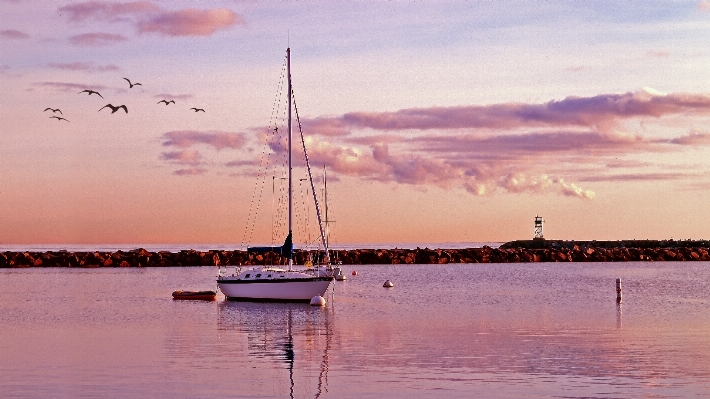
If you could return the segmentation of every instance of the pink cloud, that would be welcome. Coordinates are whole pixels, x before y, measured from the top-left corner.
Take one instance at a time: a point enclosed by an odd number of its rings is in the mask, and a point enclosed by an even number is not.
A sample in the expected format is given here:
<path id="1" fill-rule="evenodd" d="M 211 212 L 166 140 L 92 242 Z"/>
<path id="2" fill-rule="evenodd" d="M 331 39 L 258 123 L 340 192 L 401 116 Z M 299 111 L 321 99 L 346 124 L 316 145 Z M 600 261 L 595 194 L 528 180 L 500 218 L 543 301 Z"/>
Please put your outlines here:
<path id="1" fill-rule="evenodd" d="M 0 31 L 0 38 L 10 40 L 14 40 L 27 39 L 31 36 L 27 34 L 18 30 L 12 29 L 8 29 Z"/>
<path id="2" fill-rule="evenodd" d="M 697 174 L 675 172 L 673 173 L 638 173 L 616 174 L 596 174 L 582 177 L 580 180 L 586 182 L 618 182 L 641 181 L 660 181 L 681 180 L 697 176 Z"/>
<path id="3" fill-rule="evenodd" d="M 106 65 L 97 65 L 92 62 L 73 62 L 71 63 L 48 63 L 47 66 L 51 68 L 63 70 L 83 71 L 90 72 L 98 72 L 117 71 L 121 69 L 117 66 L 112 64 Z"/>
<path id="4" fill-rule="evenodd" d="M 405 109 L 393 112 L 355 112 L 336 117 L 323 117 L 304 121 L 305 126 L 312 124 L 317 132 L 325 131 L 324 135 L 345 135 L 356 129 L 392 130 L 445 130 L 471 128 L 500 129 L 511 129 L 538 127 L 592 127 L 608 129 L 620 120 L 641 117 L 657 117 L 690 113 L 710 115 L 710 96 L 680 93 L 676 94 L 660 95 L 651 94 L 647 90 L 635 93 L 615 94 L 605 94 L 592 97 L 568 97 L 563 100 L 553 101 L 541 104 L 527 104 L 513 103 L 503 104 Z"/>
<path id="5" fill-rule="evenodd" d="M 710 134 L 697 132 L 674 138 L 647 137 L 641 134 L 620 132 L 619 123 L 624 120 L 683 115 L 689 117 L 710 115 L 710 96 L 688 94 L 664 94 L 648 88 L 636 93 L 573 97 L 541 104 L 497 104 L 481 106 L 439 107 L 412 109 L 380 113 L 349 113 L 339 116 L 314 118 L 303 122 L 311 165 L 327 165 L 334 176 L 348 176 L 387 183 L 424 187 L 431 186 L 447 189 L 462 188 L 475 195 L 485 195 L 501 190 L 511 193 L 553 194 L 583 199 L 594 199 L 597 193 L 577 182 L 594 181 L 590 176 L 609 177 L 600 172 L 608 164 L 634 172 L 613 175 L 615 179 L 674 179 L 676 174 L 637 172 L 655 165 L 624 157 L 651 152 L 683 151 L 685 146 L 710 144 Z M 266 141 L 273 153 L 282 153 L 286 139 L 269 131 L 260 133 L 260 139 Z M 367 136 L 350 134 L 359 130 L 375 130 L 377 134 Z M 235 162 L 227 166 L 248 168 L 256 162 Z M 304 164 L 300 157 L 294 157 L 297 165 Z"/>
<path id="6" fill-rule="evenodd" d="M 70 37 L 69 40 L 71 44 L 79 46 L 106 46 L 126 41 L 128 40 L 124 35 L 105 33 L 98 32 L 96 33 L 90 33 L 82 34 Z"/>
<path id="7" fill-rule="evenodd" d="M 581 72 L 586 69 L 585 68 L 584 66 L 574 66 L 566 68 L 567 71 L 574 72 Z"/>
<path id="8" fill-rule="evenodd" d="M 161 153 L 161 158 L 166 161 L 172 162 L 180 164 L 187 164 L 196 165 L 200 163 L 201 156 L 197 150 L 181 150 L 183 151 L 165 152 Z"/>
<path id="9" fill-rule="evenodd" d="M 172 12 L 164 12 L 151 17 L 145 20 L 139 21 L 137 25 L 139 33 L 158 33 L 170 36 L 208 36 L 214 34 L 217 30 L 226 29 L 236 24 L 244 24 L 244 20 L 241 16 L 226 8 L 201 10 L 191 8 Z"/>
<path id="10" fill-rule="evenodd" d="M 201 175 L 207 172 L 207 170 L 202 168 L 190 168 L 186 169 L 179 169 L 174 171 L 173 174 L 180 176 L 192 176 Z"/>
<path id="11" fill-rule="evenodd" d="M 704 133 L 694 132 L 687 135 L 681 136 L 670 140 L 669 142 L 673 144 L 686 145 L 710 145 L 710 133 Z"/>
<path id="12" fill-rule="evenodd" d="M 210 145 L 219 150 L 227 148 L 236 149 L 240 148 L 245 144 L 246 139 L 242 133 L 221 132 L 213 131 L 206 132 L 196 131 L 173 131 L 163 134 L 164 139 L 163 146 L 173 146 L 181 148 L 188 148 L 197 144 L 205 144 Z"/>
<path id="13" fill-rule="evenodd" d="M 697 7 L 700 12 L 706 12 L 710 11 L 710 1 L 706 0 L 702 0 L 698 3 Z"/>
<path id="14" fill-rule="evenodd" d="M 160 94 L 152 96 L 155 98 L 170 100 L 184 100 L 188 99 L 193 98 L 193 94 L 181 94 L 177 95 L 167 94 Z"/>
<path id="15" fill-rule="evenodd" d="M 59 82 L 37 82 L 32 84 L 39 87 L 50 88 L 62 92 L 71 92 L 79 90 L 79 91 L 88 89 L 97 91 L 102 90 L 108 87 L 101 85 L 95 85 L 79 83 Z"/>
<path id="16" fill-rule="evenodd" d="M 669 56 L 671 54 L 667 51 L 659 50 L 651 50 L 651 51 L 646 52 L 647 56 L 661 58 L 665 58 Z"/>
<path id="17" fill-rule="evenodd" d="M 98 20 L 111 20 L 126 15 L 142 14 L 160 11 L 160 7 L 147 1 L 119 3 L 100 1 L 89 1 L 61 7 L 57 10 L 61 13 L 68 13 L 70 21 L 79 22 L 89 19 Z"/>

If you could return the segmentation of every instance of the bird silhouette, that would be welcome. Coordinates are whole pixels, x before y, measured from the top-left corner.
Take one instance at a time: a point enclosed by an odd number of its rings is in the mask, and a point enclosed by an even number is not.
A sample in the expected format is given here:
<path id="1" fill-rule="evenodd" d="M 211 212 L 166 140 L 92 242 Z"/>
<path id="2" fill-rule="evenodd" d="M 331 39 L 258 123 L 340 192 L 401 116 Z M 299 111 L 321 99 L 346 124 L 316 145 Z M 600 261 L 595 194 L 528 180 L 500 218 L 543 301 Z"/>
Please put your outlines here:
<path id="1" fill-rule="evenodd" d="M 165 103 L 165 105 L 169 105 L 167 104 L 171 103 L 175 104 L 175 101 L 173 100 L 168 101 L 164 99 L 160 101 L 159 100 L 158 104 L 161 103 Z"/>
<path id="2" fill-rule="evenodd" d="M 124 77 L 123 79 L 127 81 L 128 82 L 130 86 L 129 88 L 133 88 L 131 87 L 138 85 L 143 85 L 140 83 L 130 83 L 132 82 L 128 79 Z"/>
<path id="3" fill-rule="evenodd" d="M 69 122 L 68 120 L 62 117 L 55 116 L 51 116 L 50 119 L 53 118 L 57 119 L 58 120 L 64 120 L 68 122 Z"/>
<path id="4" fill-rule="evenodd" d="M 115 106 L 111 105 L 113 104 L 108 104 L 106 105 L 100 109 L 99 108 L 99 112 L 103 109 L 108 107 L 109 108 L 112 110 L 112 114 L 119 110 L 119 109 L 123 108 L 126 113 L 128 113 L 127 107 L 125 105 Z"/>
<path id="5" fill-rule="evenodd" d="M 95 91 L 91 90 L 84 90 L 78 93 L 79 94 L 80 94 L 87 91 L 88 95 L 95 94 L 99 95 L 102 99 L 104 97 L 99 93 Z"/>
<path id="6" fill-rule="evenodd" d="M 46 108 L 43 112 L 47 112 L 45 111 L 50 110 L 54 113 L 59 112 L 61 114 L 63 114 L 61 110 L 59 109 Z"/>
<path id="7" fill-rule="evenodd" d="M 200 108 L 193 108 L 195 107 L 189 109 L 196 111 L 194 112 L 202 111 L 200 112 L 205 112 L 205 110 Z"/>

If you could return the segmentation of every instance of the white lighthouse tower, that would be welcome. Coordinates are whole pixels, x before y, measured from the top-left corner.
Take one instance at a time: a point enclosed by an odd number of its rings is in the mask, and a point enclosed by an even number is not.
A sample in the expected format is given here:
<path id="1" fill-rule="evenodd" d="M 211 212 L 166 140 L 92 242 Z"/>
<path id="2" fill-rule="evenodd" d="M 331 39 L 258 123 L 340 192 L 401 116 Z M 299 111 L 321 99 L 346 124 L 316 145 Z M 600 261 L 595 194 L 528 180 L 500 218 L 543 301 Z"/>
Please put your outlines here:
<path id="1" fill-rule="evenodd" d="M 543 227 L 544 219 L 538 215 L 536 215 L 534 225 L 534 240 L 544 240 L 543 231 Z"/>

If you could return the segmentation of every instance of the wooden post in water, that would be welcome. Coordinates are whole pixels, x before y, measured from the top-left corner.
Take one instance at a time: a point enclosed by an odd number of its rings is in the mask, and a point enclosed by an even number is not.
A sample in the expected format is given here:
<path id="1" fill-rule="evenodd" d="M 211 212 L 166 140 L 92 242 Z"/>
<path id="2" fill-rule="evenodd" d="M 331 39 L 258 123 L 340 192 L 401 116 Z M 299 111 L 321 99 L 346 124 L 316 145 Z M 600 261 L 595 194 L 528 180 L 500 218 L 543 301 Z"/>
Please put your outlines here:
<path id="1" fill-rule="evenodd" d="M 617 303 L 621 303 L 622 301 L 622 295 L 621 280 L 622 279 L 618 278 L 616 280 L 616 287 L 617 297 L 616 299 Z"/>

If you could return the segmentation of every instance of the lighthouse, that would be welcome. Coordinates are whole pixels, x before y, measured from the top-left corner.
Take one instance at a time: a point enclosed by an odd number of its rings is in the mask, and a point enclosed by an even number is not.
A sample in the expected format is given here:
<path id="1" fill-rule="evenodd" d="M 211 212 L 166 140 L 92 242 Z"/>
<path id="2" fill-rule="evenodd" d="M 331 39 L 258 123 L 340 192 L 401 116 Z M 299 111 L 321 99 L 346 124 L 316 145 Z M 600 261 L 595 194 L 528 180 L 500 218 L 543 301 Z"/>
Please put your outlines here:
<path id="1" fill-rule="evenodd" d="M 544 219 L 538 215 L 536 215 L 534 222 L 534 240 L 544 240 L 543 231 L 543 227 Z"/>

